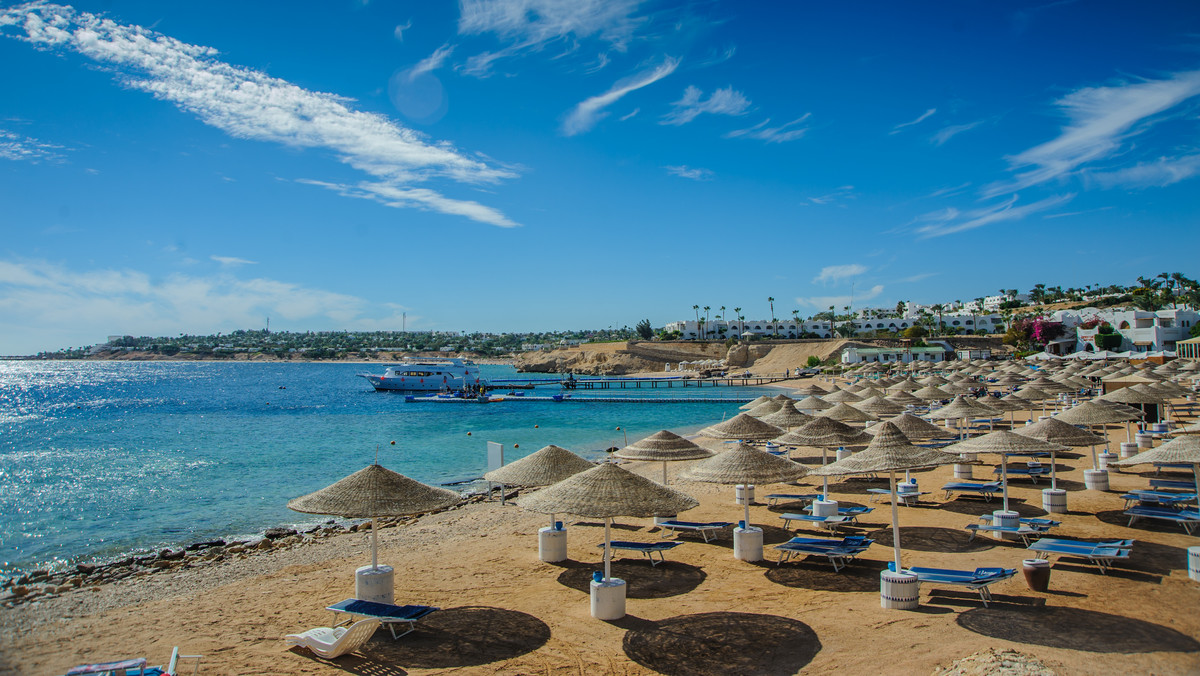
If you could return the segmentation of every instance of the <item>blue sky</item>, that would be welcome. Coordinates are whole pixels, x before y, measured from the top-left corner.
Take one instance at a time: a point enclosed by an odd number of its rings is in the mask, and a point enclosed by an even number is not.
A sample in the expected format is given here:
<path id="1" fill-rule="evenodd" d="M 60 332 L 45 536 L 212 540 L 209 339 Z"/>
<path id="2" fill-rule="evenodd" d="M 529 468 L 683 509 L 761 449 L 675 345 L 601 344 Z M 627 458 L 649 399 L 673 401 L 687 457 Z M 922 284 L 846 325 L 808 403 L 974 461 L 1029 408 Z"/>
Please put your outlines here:
<path id="1" fill-rule="evenodd" d="M 405 312 L 409 329 L 516 331 L 633 325 L 645 316 L 656 325 L 691 316 L 694 303 L 766 318 L 771 296 L 778 316 L 813 314 L 833 303 L 877 306 L 974 298 L 1005 288 L 1121 283 L 1165 271 L 1197 275 L 1200 70 L 1200 7 L 1193 2 L 661 3 L 624 0 L 465 0 L 461 2 L 187 3 L 145 2 L 3 5 L 0 13 L 0 221 L 0 355 L 99 343 L 109 334 L 166 335 L 263 327 L 297 330 L 399 329 Z"/>

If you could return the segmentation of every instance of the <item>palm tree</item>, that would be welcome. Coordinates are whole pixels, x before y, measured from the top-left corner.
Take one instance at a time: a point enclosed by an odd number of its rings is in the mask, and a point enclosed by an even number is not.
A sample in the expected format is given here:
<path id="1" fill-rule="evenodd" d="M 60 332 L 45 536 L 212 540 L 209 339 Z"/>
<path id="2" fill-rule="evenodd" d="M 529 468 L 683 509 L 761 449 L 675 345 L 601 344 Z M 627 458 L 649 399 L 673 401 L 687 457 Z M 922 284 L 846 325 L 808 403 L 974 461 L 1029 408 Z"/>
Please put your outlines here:
<path id="1" fill-rule="evenodd" d="M 939 303 L 940 304 L 935 304 L 930 308 L 936 313 L 937 319 L 937 323 L 935 327 L 939 333 L 939 336 L 942 331 L 942 318 L 943 312 L 945 308 L 944 305 Z"/>
<path id="2" fill-rule="evenodd" d="M 699 328 L 702 340 L 706 338 L 706 332 L 705 327 L 706 321 L 704 318 L 700 318 L 698 321 Z"/>
<path id="3" fill-rule="evenodd" d="M 704 309 L 705 317 L 705 325 L 709 325 L 709 318 L 710 306 L 704 306 L 703 311 Z"/>
<path id="4" fill-rule="evenodd" d="M 744 317 L 740 314 L 742 309 L 739 307 L 735 307 L 734 310 L 737 317 L 739 321 L 741 327 L 738 333 L 738 338 L 740 339 L 742 333 L 744 333 Z"/>
<path id="5" fill-rule="evenodd" d="M 829 306 L 830 326 L 830 337 L 834 337 L 834 332 L 835 310 L 835 306 Z"/>
<path id="6" fill-rule="evenodd" d="M 770 308 L 771 320 L 773 329 L 773 333 L 777 338 L 777 328 L 775 325 L 775 318 L 773 306 L 774 298 L 772 297 L 768 297 Z"/>
<path id="7" fill-rule="evenodd" d="M 723 323 L 725 320 L 725 313 L 726 307 L 724 306 L 720 306 L 719 311 L 720 309 L 720 319 Z"/>

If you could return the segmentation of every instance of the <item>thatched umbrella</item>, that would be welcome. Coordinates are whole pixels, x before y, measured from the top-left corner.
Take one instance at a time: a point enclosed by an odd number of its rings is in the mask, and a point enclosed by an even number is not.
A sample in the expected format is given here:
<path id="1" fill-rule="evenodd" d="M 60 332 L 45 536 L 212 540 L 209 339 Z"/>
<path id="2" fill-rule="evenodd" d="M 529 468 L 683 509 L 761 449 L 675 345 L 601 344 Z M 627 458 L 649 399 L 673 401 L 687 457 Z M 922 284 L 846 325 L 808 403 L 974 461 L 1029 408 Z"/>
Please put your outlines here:
<path id="1" fill-rule="evenodd" d="M 1187 434 L 1173 439 L 1156 448 L 1148 450 L 1126 459 L 1115 461 L 1114 465 L 1127 466 L 1159 462 L 1166 463 L 1186 463 L 1192 465 L 1197 492 L 1200 496 L 1200 437 L 1191 434 Z"/>
<path id="2" fill-rule="evenodd" d="M 980 413 L 979 409 L 973 406 L 961 395 L 957 395 L 951 403 L 936 410 L 932 411 L 928 414 L 930 418 L 946 420 L 947 422 L 951 420 L 969 420 L 971 417 Z M 965 436 L 965 429 L 959 426 L 958 430 L 960 438 Z"/>
<path id="3" fill-rule="evenodd" d="M 1094 446 L 1099 443 L 1105 443 L 1106 439 L 1090 432 L 1061 421 L 1055 418 L 1048 418 L 1014 431 L 1019 434 L 1050 442 L 1072 447 Z M 1052 489 L 1056 489 L 1056 473 L 1052 466 Z"/>
<path id="4" fill-rule="evenodd" d="M 793 394 L 803 397 L 818 396 L 823 396 L 829 393 L 829 391 L 816 383 L 811 383 L 811 384 L 793 391 Z"/>
<path id="5" fill-rule="evenodd" d="M 946 399 L 950 399 L 953 395 L 933 385 L 928 385 L 910 393 L 915 397 L 926 402 L 941 400 Z"/>
<path id="6" fill-rule="evenodd" d="M 868 413 L 877 418 L 899 414 L 906 410 L 905 406 L 893 402 L 883 397 L 877 395 L 867 399 L 850 405 L 855 408 Z"/>
<path id="7" fill-rule="evenodd" d="M 771 398 L 772 400 L 777 401 L 783 403 L 794 401 L 795 400 L 785 394 L 781 393 Z"/>
<path id="8" fill-rule="evenodd" d="M 952 454 L 977 454 L 982 453 L 999 454 L 1002 460 L 1001 475 L 1003 494 L 1003 511 L 1009 512 L 1007 476 L 1007 455 L 1051 452 L 1052 477 L 1056 471 L 1053 467 L 1056 452 L 1068 450 L 1067 446 L 1004 430 L 990 432 L 974 438 L 961 441 L 941 449 L 941 452 Z"/>
<path id="9" fill-rule="evenodd" d="M 748 410 L 745 414 L 756 418 L 761 418 L 765 416 L 778 411 L 783 407 L 783 403 L 775 400 L 770 400 L 752 409 Z"/>
<path id="10" fill-rule="evenodd" d="M 914 446 L 895 425 L 884 421 L 879 432 L 864 451 L 814 470 L 810 474 L 826 477 L 870 473 L 888 472 L 892 505 L 892 524 L 896 573 L 902 571 L 895 471 L 929 468 L 953 463 L 955 459 L 936 450 Z"/>
<path id="11" fill-rule="evenodd" d="M 795 407 L 799 410 L 804 411 L 817 411 L 831 408 L 835 405 L 825 401 L 821 398 L 817 396 L 809 396 L 795 403 Z"/>
<path id="12" fill-rule="evenodd" d="M 595 464 L 566 449 L 552 444 L 546 446 L 534 453 L 485 474 L 483 478 L 488 481 L 505 485 L 525 487 L 539 487 L 551 485 L 580 472 L 593 468 Z M 555 514 L 550 514 L 550 527 L 555 528 Z"/>
<path id="13" fill-rule="evenodd" d="M 745 413 L 741 413 L 725 421 L 701 430 L 700 435 L 711 438 L 729 440 L 768 440 L 780 435 L 784 431 L 779 428 L 759 420 Z"/>
<path id="14" fill-rule="evenodd" d="M 880 423 L 867 427 L 865 431 L 871 434 L 877 434 L 882 428 L 883 422 L 889 422 L 894 425 L 910 440 L 944 438 L 948 435 L 944 428 L 938 426 L 910 413 L 905 412 Z"/>
<path id="15" fill-rule="evenodd" d="M 871 414 L 857 408 L 847 403 L 839 403 L 832 408 L 820 411 L 816 415 L 816 417 L 830 418 L 844 422 L 863 422 L 877 419 L 877 416 Z"/>
<path id="16" fill-rule="evenodd" d="M 516 503 L 526 510 L 543 513 L 566 513 L 588 518 L 603 518 L 605 526 L 604 580 L 610 579 L 611 541 L 610 531 L 612 518 L 617 516 L 644 517 L 672 515 L 698 506 L 698 501 L 682 492 L 656 483 L 611 463 L 604 463 L 574 475 L 555 484 L 518 498 Z"/>
<path id="17" fill-rule="evenodd" d="M 687 439 L 667 430 L 662 430 L 625 447 L 613 455 L 618 458 L 639 461 L 661 461 L 663 465 L 663 485 L 668 485 L 667 462 L 694 460 L 707 458 L 713 455 L 712 451 L 704 448 Z"/>
<path id="18" fill-rule="evenodd" d="M 374 463 L 318 491 L 290 500 L 287 504 L 289 509 L 304 513 L 340 516 L 350 518 L 372 518 L 372 568 L 378 569 L 377 546 L 378 542 L 376 518 L 381 517 L 405 516 L 438 510 L 458 503 L 461 499 L 460 493 L 420 483 Z"/>
<path id="19" fill-rule="evenodd" d="M 832 418 L 824 417 L 816 417 L 812 421 L 773 440 L 780 444 L 820 448 L 822 453 L 822 466 L 826 463 L 828 449 L 852 445 L 864 445 L 870 443 L 872 437 L 863 431 Z M 827 495 L 828 482 L 826 478 L 823 482 L 823 495 Z"/>
<path id="20" fill-rule="evenodd" d="M 728 485 L 745 485 L 778 483 L 795 480 L 808 474 L 809 468 L 803 465 L 745 444 L 740 443 L 727 450 L 695 464 L 684 472 L 681 477 L 687 480 Z M 744 502 L 744 521 L 746 529 L 750 527 L 749 514 L 749 498 Z"/>
<path id="21" fill-rule="evenodd" d="M 1057 414 L 1053 417 L 1071 425 L 1086 425 L 1090 431 L 1093 425 L 1101 425 L 1125 423 L 1139 419 L 1140 416 L 1116 410 L 1089 400 Z M 1093 452 L 1093 469 L 1097 469 L 1096 459 Z M 1127 424 L 1127 442 L 1131 434 Z"/>
<path id="22" fill-rule="evenodd" d="M 807 423 L 814 419 L 810 416 L 798 410 L 795 406 L 796 402 L 789 400 L 778 411 L 762 417 L 760 420 L 774 426 L 789 430 Z"/>
<path id="23" fill-rule="evenodd" d="M 820 397 L 827 403 L 847 403 L 860 401 L 864 398 L 844 389 L 842 389 Z"/>
<path id="24" fill-rule="evenodd" d="M 919 406 L 924 405 L 924 401 L 914 396 L 908 391 L 899 391 L 885 397 L 888 401 L 905 407 L 914 406 Z"/>
<path id="25" fill-rule="evenodd" d="M 740 410 L 750 410 L 766 402 L 771 401 L 771 398 L 765 395 L 761 395 L 755 399 L 739 407 Z"/>

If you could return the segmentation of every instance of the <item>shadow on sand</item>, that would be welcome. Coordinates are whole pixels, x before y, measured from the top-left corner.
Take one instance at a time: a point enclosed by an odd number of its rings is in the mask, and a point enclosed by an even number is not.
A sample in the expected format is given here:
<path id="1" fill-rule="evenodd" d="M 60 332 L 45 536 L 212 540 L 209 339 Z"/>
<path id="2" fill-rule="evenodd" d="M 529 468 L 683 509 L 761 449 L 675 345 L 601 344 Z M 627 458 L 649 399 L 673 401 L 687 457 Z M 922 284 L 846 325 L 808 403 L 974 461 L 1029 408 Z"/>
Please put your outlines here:
<path id="1" fill-rule="evenodd" d="M 839 572 L 834 572 L 831 565 L 822 557 L 810 557 L 802 560 L 793 560 L 778 566 L 771 562 L 764 574 L 767 579 L 776 584 L 792 588 L 837 592 L 878 592 L 880 587 L 879 573 L 886 568 L 887 563 L 870 560 L 857 560 L 849 564 Z"/>
<path id="2" fill-rule="evenodd" d="M 986 551 L 996 545 L 988 538 L 976 538 L 969 542 L 970 535 L 968 531 L 936 527 L 912 526 L 900 528 L 901 546 L 907 550 L 934 552 L 960 553 Z M 892 532 L 890 527 L 867 533 L 868 537 L 875 539 L 877 545 L 887 547 L 893 546 Z"/>
<path id="3" fill-rule="evenodd" d="M 651 599 L 666 598 L 688 593 L 698 587 L 706 578 L 706 573 L 699 567 L 670 560 L 652 567 L 648 561 L 639 554 L 636 559 L 614 559 L 611 564 L 612 576 L 627 581 L 627 599 Z M 556 580 L 564 586 L 589 594 L 593 571 L 603 571 L 603 562 L 590 563 L 573 561 L 567 561 L 555 565 L 565 568 Z"/>
<path id="4" fill-rule="evenodd" d="M 958 614 L 957 623 L 968 630 L 986 636 L 1025 644 L 1101 653 L 1196 652 L 1200 651 L 1200 642 L 1167 626 L 1106 613 L 1066 607 L 1026 608 L 1009 606 L 1002 608 L 977 608 Z"/>
<path id="5" fill-rule="evenodd" d="M 815 632 L 807 625 L 797 620 L 771 615 L 727 612 L 715 612 L 675 617 L 656 622 L 639 622 L 626 633 L 623 642 L 623 650 L 630 659 L 655 672 L 670 675 L 780 674 L 796 673 L 811 662 L 822 646 Z"/>

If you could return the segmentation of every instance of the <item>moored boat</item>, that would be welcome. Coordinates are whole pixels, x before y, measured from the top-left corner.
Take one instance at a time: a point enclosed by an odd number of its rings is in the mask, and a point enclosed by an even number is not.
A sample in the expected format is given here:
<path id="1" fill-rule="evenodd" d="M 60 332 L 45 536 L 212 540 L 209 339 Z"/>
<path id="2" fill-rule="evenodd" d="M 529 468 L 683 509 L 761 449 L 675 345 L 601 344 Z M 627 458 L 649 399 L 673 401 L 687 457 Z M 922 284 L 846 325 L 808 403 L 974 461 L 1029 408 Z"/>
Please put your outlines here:
<path id="1" fill-rule="evenodd" d="M 406 359 L 399 363 L 388 367 L 382 375 L 361 373 L 357 374 L 368 380 L 376 390 L 387 390 L 425 392 L 458 391 L 482 387 L 486 385 L 477 366 L 472 361 L 456 358 L 426 358 L 424 359 Z"/>

